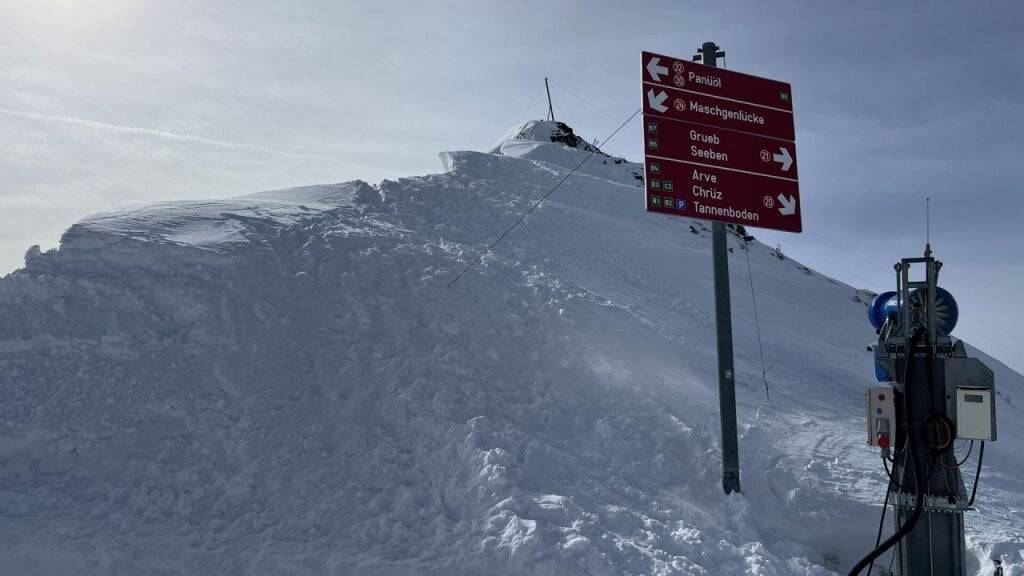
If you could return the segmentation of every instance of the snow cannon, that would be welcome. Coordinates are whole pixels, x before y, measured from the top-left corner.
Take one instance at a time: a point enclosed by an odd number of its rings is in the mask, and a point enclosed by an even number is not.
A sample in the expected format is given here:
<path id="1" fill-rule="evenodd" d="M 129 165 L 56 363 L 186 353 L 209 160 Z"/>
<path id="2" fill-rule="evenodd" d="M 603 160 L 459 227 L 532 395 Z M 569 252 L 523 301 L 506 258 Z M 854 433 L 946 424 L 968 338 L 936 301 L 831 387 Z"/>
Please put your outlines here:
<path id="1" fill-rule="evenodd" d="M 910 479 L 889 484 L 883 507 L 893 506 L 894 534 L 882 542 L 878 535 L 875 548 L 853 566 L 850 575 L 865 575 L 871 564 L 894 547 L 894 576 L 967 576 L 969 556 L 966 552 L 964 515 L 972 510 L 981 474 L 985 443 L 996 439 L 996 396 L 994 372 L 977 358 L 969 356 L 966 344 L 951 334 L 958 322 L 959 308 L 952 294 L 938 286 L 941 262 L 932 257 L 929 244 L 922 258 L 902 258 L 896 265 L 896 292 L 884 292 L 872 301 L 867 316 L 877 331 L 877 340 L 866 348 L 873 353 L 874 370 L 881 383 L 866 387 L 865 396 L 867 444 L 877 448 L 889 478 Z M 968 494 L 961 470 L 974 449 L 978 451 L 973 486 Z"/>
<path id="2" fill-rule="evenodd" d="M 955 299 L 951 293 L 940 287 L 935 287 L 936 300 L 935 311 L 935 330 L 938 335 L 947 336 L 951 334 L 957 323 L 959 315 L 959 309 Z M 891 316 L 901 317 L 901 299 L 896 292 L 888 291 L 878 295 L 873 301 L 868 310 L 869 319 L 873 327 L 880 331 Z M 912 310 L 926 308 L 927 300 L 927 289 L 921 288 L 909 289 L 907 300 Z"/>
<path id="3" fill-rule="evenodd" d="M 871 324 L 880 335 L 880 340 L 886 340 L 899 330 L 899 325 L 903 320 L 902 304 L 908 302 L 912 314 L 926 310 L 928 288 L 921 287 L 906 290 L 906 296 L 901 298 L 898 292 L 892 291 L 884 292 L 875 297 L 868 309 L 868 317 Z M 959 309 L 955 299 L 950 292 L 940 287 L 935 287 L 936 302 L 934 313 L 934 322 L 936 337 L 948 337 L 956 326 L 959 315 Z M 888 369 L 876 360 L 874 367 L 876 380 L 880 382 L 892 382 L 893 376 Z"/>

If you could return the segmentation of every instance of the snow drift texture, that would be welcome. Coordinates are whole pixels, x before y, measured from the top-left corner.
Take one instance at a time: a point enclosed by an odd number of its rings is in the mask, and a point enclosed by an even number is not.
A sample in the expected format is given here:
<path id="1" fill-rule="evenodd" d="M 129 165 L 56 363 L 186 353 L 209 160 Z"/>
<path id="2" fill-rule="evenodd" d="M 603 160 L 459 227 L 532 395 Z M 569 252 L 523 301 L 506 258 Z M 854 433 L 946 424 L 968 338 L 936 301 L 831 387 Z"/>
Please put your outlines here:
<path id="1" fill-rule="evenodd" d="M 737 234 L 730 237 L 744 494 L 725 497 L 720 490 L 716 380 L 709 227 L 699 222 L 644 213 L 639 165 L 598 153 L 458 284 L 446 287 L 466 263 L 592 150 L 563 125 L 533 122 L 514 130 L 489 153 L 443 153 L 447 173 L 372 184 L 357 182 L 267 192 L 219 201 L 165 203 L 93 216 L 69 228 L 58 251 L 30 250 L 24 268 L 0 280 L 0 574 L 499 575 L 822 575 L 847 570 L 871 545 L 884 489 L 878 457 L 864 444 L 863 389 L 872 379 L 865 292 L 838 283 Z M 989 575 L 993 553 L 1005 557 L 1009 574 L 1022 574 L 1024 491 L 1020 453 L 1024 433 L 1016 404 L 1024 400 L 1022 377 L 989 360 L 998 373 L 1000 441 L 989 447 L 977 511 L 969 514 L 971 569 Z M 751 274 L 758 303 L 771 400 L 767 402 L 751 307 Z"/>

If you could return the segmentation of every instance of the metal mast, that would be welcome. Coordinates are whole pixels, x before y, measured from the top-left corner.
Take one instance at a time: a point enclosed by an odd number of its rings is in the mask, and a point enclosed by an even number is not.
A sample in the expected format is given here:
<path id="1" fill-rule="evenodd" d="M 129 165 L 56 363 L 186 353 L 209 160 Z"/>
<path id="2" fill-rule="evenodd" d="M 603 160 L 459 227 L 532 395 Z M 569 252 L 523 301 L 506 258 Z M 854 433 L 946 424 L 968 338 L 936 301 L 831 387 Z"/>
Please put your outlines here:
<path id="1" fill-rule="evenodd" d="M 547 97 L 549 108 L 548 120 L 555 121 L 553 110 L 552 103 L 549 86 L 548 79 L 549 78 L 545 77 L 545 88 L 547 95 Z"/>
<path id="2" fill-rule="evenodd" d="M 725 223 L 714 221 L 712 227 L 717 346 L 722 455 L 722 485 L 726 494 L 741 491 L 738 450 L 737 418 L 731 314 L 731 305 L 728 264 L 728 249 Z M 705 42 L 693 59 L 711 67 L 717 67 L 717 59 L 726 55 L 715 42 Z"/>

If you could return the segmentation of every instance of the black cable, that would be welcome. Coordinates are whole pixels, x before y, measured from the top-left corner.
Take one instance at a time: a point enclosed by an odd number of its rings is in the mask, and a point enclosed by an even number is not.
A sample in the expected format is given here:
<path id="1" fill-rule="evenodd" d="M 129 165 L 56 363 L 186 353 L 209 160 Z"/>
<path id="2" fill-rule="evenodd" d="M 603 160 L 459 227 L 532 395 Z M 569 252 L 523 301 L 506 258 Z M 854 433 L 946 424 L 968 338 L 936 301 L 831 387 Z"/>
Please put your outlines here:
<path id="1" fill-rule="evenodd" d="M 896 551 L 894 550 L 890 557 L 890 561 L 887 568 L 885 574 L 882 576 L 893 576 L 894 572 L 893 571 L 893 567 L 896 556 Z"/>
<path id="2" fill-rule="evenodd" d="M 925 335 L 926 351 L 926 375 L 930 402 L 929 412 L 922 421 L 922 427 L 925 433 L 925 442 L 934 457 L 946 451 L 952 447 L 956 438 L 955 425 L 947 416 L 940 414 L 936 406 L 936 397 L 934 388 L 934 352 L 929 338 Z M 941 442 L 939 429 L 940 424 L 945 430 L 945 439 Z"/>
<path id="3" fill-rule="evenodd" d="M 975 478 L 974 484 L 968 504 L 968 507 L 972 506 L 974 502 L 980 478 L 985 445 L 985 441 L 982 440 L 979 451 L 979 456 Z"/>
<path id="4" fill-rule="evenodd" d="M 893 472 L 889 469 L 888 465 L 888 461 L 883 458 L 883 467 L 889 479 L 891 484 L 899 488 L 901 491 L 908 492 L 909 488 L 905 486 L 898 480 L 893 476 Z"/>
<path id="5" fill-rule="evenodd" d="M 922 426 L 928 424 L 929 419 L 933 418 L 937 412 L 935 390 L 932 384 L 934 381 L 934 364 L 932 344 L 927 334 L 924 337 L 926 345 L 926 376 L 928 384 L 929 404 L 929 412 L 926 416 L 925 421 L 922 422 Z M 951 445 L 954 439 L 949 439 Z M 928 444 L 931 449 L 931 444 Z"/>
<path id="6" fill-rule="evenodd" d="M 876 548 L 880 545 L 888 503 L 892 492 L 893 485 L 893 479 L 891 475 L 889 475 L 890 481 L 887 486 L 887 490 L 884 500 L 875 543 Z M 868 575 L 870 576 L 874 564 L 874 560 L 873 558 L 868 568 Z M 883 458 L 883 466 L 888 470 L 884 456 Z"/>
<path id="7" fill-rule="evenodd" d="M 883 461 L 883 466 L 887 475 L 892 483 L 903 492 L 910 492 L 912 487 L 907 487 L 894 477 L 893 471 L 889 469 L 887 461 Z M 931 462 L 925 482 L 927 483 L 932 477 L 936 469 L 935 462 Z"/>
<path id="8" fill-rule="evenodd" d="M 638 109 L 598 146 L 575 167 L 568 173 L 557 183 L 539 200 L 513 224 L 508 228 L 493 242 L 483 251 L 461 272 L 448 284 L 448 288 L 455 284 L 462 276 L 472 268 L 503 239 L 550 196 L 555 190 L 571 176 L 598 151 L 597 149 L 604 145 L 634 118 L 643 109 Z"/>
<path id="9" fill-rule="evenodd" d="M 934 413 L 931 413 L 926 416 L 922 422 L 922 426 L 925 430 L 925 442 L 929 449 L 935 454 L 942 454 L 952 447 L 956 438 L 955 427 L 951 420 L 946 416 Z"/>
<path id="10" fill-rule="evenodd" d="M 949 469 L 958 468 L 964 464 L 969 458 L 973 452 L 974 440 L 971 440 L 968 451 L 962 460 L 958 462 L 955 461 L 955 455 L 954 458 L 954 463 L 952 466 L 948 465 L 941 461 L 941 455 L 937 456 L 937 463 L 944 468 Z"/>
<path id="11" fill-rule="evenodd" d="M 914 469 L 914 477 L 916 490 L 915 507 L 909 519 L 891 536 L 860 560 L 850 572 L 848 576 L 857 576 L 870 564 L 912 531 L 923 512 L 925 484 L 927 478 L 922 474 L 924 467 L 920 461 L 917 443 L 913 437 L 915 433 L 913 418 L 910 409 L 911 403 L 913 354 L 923 334 L 919 328 L 910 337 L 907 348 L 904 383 L 905 391 L 903 396 L 907 423 L 907 436 L 908 456 Z"/>

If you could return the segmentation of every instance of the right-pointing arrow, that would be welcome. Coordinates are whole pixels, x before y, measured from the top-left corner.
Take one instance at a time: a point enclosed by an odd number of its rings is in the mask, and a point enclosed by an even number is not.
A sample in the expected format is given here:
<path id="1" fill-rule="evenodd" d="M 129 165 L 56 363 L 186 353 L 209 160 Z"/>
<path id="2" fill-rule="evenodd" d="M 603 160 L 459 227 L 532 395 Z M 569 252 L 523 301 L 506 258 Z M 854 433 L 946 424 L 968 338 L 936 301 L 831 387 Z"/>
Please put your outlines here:
<path id="1" fill-rule="evenodd" d="M 773 154 L 773 160 L 780 163 L 782 171 L 788 171 L 792 164 L 792 158 L 787 148 L 779 146 L 780 153 Z"/>
<path id="2" fill-rule="evenodd" d="M 658 112 L 664 112 L 668 110 L 668 107 L 663 104 L 668 97 L 666 92 L 662 91 L 656 95 L 653 89 L 649 89 L 647 93 L 648 102 L 650 107 Z"/>
<path id="3" fill-rule="evenodd" d="M 791 194 L 789 197 L 779 194 L 777 198 L 782 206 L 778 209 L 782 215 L 793 215 L 796 210 L 796 199 Z"/>
<path id="4" fill-rule="evenodd" d="M 668 68 L 660 65 L 660 57 L 652 57 L 646 66 L 647 70 L 654 82 L 660 82 L 660 75 L 666 75 L 670 72 Z"/>

